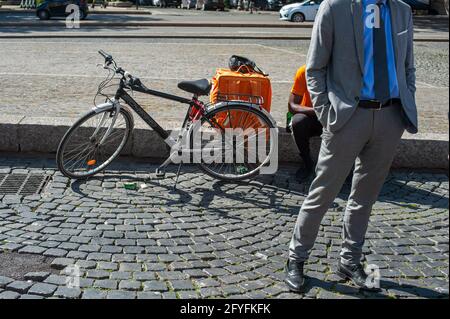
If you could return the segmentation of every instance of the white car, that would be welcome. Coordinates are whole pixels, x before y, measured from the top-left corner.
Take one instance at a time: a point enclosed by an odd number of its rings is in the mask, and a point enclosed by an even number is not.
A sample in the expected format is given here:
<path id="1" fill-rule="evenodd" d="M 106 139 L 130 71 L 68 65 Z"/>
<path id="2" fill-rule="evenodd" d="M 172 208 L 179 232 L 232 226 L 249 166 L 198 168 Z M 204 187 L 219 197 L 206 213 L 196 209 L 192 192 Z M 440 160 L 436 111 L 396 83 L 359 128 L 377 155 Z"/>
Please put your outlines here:
<path id="1" fill-rule="evenodd" d="M 300 3 L 295 3 L 283 6 L 280 10 L 280 20 L 296 22 L 314 21 L 321 2 L 323 0 L 307 0 Z"/>

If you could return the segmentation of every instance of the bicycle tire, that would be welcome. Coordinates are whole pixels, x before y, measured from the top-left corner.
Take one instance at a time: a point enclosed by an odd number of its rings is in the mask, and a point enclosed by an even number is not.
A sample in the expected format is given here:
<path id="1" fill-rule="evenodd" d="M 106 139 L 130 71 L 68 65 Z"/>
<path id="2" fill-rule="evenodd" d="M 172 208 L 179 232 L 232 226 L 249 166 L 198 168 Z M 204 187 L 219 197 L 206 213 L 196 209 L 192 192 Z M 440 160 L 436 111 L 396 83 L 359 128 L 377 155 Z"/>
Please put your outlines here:
<path id="1" fill-rule="evenodd" d="M 227 111 L 241 111 L 248 112 L 252 113 L 257 116 L 265 122 L 270 129 L 274 129 L 277 127 L 272 120 L 265 113 L 254 107 L 248 106 L 250 105 L 238 104 L 239 103 L 234 104 L 231 102 L 213 109 L 203 116 L 201 120 L 202 124 L 216 115 L 221 112 Z M 248 173 L 237 176 L 226 176 L 215 172 L 208 168 L 202 160 L 198 165 L 201 170 L 208 175 L 212 177 L 223 181 L 232 182 L 245 180 L 253 177 L 259 175 L 261 166 L 254 170 Z M 272 153 L 273 144 L 271 142 L 270 150 Z"/>
<path id="2" fill-rule="evenodd" d="M 96 112 L 93 110 L 87 113 L 75 122 L 65 134 L 62 139 L 58 147 L 56 156 L 57 164 L 59 171 L 65 176 L 74 179 L 85 179 L 93 176 L 104 170 L 119 155 L 123 148 L 129 140 L 134 124 L 133 119 L 131 113 L 127 110 L 121 107 L 120 114 L 122 114 L 125 120 L 126 126 L 125 131 L 125 135 L 116 151 L 105 161 L 105 163 L 99 166 L 90 173 L 79 175 L 69 172 L 64 166 L 64 151 L 67 143 L 71 138 L 73 133 L 86 122 L 90 119 L 97 115 L 107 112 L 111 112 L 111 110 L 107 110 L 99 112 Z"/>

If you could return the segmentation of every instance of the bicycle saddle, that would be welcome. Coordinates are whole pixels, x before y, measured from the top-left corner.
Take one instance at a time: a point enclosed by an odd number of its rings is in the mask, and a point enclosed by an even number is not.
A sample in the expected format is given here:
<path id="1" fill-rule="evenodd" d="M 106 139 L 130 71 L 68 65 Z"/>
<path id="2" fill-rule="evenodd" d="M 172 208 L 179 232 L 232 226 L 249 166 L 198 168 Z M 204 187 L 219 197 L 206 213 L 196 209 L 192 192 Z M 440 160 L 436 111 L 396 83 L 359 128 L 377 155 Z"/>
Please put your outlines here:
<path id="1" fill-rule="evenodd" d="M 202 80 L 188 81 L 183 81 L 178 83 L 178 88 L 187 92 L 192 93 L 199 96 L 204 95 L 208 95 L 210 91 L 211 87 L 211 86 L 210 82 L 206 79 L 200 79 Z"/>

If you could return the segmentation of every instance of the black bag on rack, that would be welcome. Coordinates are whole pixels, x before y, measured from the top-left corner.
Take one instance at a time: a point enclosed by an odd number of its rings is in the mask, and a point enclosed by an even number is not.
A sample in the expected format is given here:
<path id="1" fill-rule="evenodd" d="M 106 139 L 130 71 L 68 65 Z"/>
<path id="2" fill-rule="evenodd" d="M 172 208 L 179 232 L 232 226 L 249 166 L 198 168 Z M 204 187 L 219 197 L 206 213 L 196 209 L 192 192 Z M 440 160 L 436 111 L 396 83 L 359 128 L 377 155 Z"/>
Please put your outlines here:
<path id="1" fill-rule="evenodd" d="M 255 62 L 245 57 L 234 55 L 232 55 L 229 60 L 229 68 L 233 71 L 238 71 L 242 73 L 247 73 L 254 72 L 259 73 L 265 76 L 269 76 L 266 74 L 257 66 Z"/>

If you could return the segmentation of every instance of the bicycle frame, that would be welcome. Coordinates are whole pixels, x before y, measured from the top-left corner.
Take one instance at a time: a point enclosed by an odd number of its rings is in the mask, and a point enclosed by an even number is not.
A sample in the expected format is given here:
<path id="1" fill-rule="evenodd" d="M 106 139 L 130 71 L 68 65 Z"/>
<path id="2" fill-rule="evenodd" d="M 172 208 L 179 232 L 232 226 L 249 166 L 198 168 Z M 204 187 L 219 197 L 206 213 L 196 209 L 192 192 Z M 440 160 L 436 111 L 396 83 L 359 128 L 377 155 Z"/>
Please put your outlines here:
<path id="1" fill-rule="evenodd" d="M 120 99 L 121 99 L 148 125 L 170 146 L 173 146 L 176 142 L 167 131 L 162 128 L 153 117 L 142 108 L 125 90 L 126 87 L 134 91 L 155 96 L 180 103 L 189 105 L 183 124 L 181 128 L 185 128 L 186 124 L 189 119 L 190 110 L 194 107 L 198 109 L 204 115 L 204 105 L 201 101 L 197 100 L 196 96 L 190 99 L 154 90 L 146 88 L 143 84 L 125 86 L 124 80 L 121 80 L 117 91 L 113 100 L 97 106 L 93 108 L 97 112 L 112 109 L 116 109 L 116 117 L 121 108 Z M 108 136 L 115 122 L 115 118 L 114 118 L 109 129 L 107 131 L 102 139 L 103 140 Z"/>

